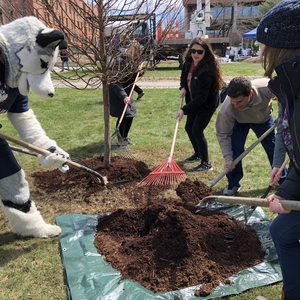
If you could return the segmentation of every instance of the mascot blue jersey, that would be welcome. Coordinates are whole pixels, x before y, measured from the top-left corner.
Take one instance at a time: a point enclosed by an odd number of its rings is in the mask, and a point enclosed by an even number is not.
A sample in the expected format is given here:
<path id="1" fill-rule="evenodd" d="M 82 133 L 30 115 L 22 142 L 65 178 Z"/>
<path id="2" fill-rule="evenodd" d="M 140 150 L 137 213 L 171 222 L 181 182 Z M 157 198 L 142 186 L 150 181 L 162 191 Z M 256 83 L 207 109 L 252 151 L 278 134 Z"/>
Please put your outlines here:
<path id="1" fill-rule="evenodd" d="M 10 88 L 6 85 L 5 80 L 5 68 L 4 64 L 0 61 L 0 113 L 4 113 L 8 111 L 10 112 L 17 113 L 21 113 L 27 111 L 28 111 L 28 97 L 20 94 L 18 88 Z"/>
<path id="2" fill-rule="evenodd" d="M 8 111 L 16 113 L 20 113 L 28 110 L 28 100 L 27 96 L 20 95 L 18 88 L 11 88 L 7 87 L 4 80 L 5 76 L 5 69 L 4 64 L 0 61 L 0 113 L 5 113 Z M 15 158 L 6 140 L 0 138 L 0 179 L 9 176 L 18 172 L 21 168 Z"/>

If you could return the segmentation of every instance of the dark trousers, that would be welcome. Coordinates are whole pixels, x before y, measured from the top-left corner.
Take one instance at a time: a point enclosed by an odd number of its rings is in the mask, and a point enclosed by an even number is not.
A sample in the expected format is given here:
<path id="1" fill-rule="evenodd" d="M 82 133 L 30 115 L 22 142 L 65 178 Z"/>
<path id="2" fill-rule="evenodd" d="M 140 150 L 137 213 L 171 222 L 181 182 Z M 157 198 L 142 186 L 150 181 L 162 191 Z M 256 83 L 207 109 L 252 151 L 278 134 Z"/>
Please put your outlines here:
<path id="1" fill-rule="evenodd" d="M 247 136 L 251 128 L 255 134 L 258 138 L 268 130 L 275 123 L 272 116 L 267 122 L 260 124 L 251 124 L 247 123 L 247 124 L 235 122 L 232 135 L 231 140 L 233 155 L 233 159 L 236 159 L 240 154 L 244 152 L 244 148 Z M 272 166 L 274 152 L 275 140 L 275 132 L 274 130 L 264 138 L 261 143 L 266 153 L 271 166 Z M 243 173 L 242 162 L 239 162 L 235 167 L 233 171 L 227 173 L 228 184 L 234 186 L 241 186 L 239 181 L 243 178 Z"/>
<path id="2" fill-rule="evenodd" d="M 283 289 L 286 295 L 285 299 L 300 300 L 300 247 L 299 243 L 300 235 L 300 211 L 292 211 L 287 214 L 278 214 L 276 218 L 272 222 L 270 226 L 270 231 L 278 256 L 283 278 Z"/>
<path id="3" fill-rule="evenodd" d="M 10 176 L 16 173 L 21 170 L 21 168 L 14 155 L 9 145 L 5 139 L 0 138 L 0 179 Z"/>
<path id="4" fill-rule="evenodd" d="M 136 92 L 139 94 L 140 94 L 144 91 L 137 85 L 135 85 L 134 90 Z"/>
<path id="5" fill-rule="evenodd" d="M 133 121 L 133 117 L 124 117 L 120 125 L 119 130 L 120 133 L 123 138 L 127 138 L 128 136 L 129 131 L 131 127 Z M 116 125 L 117 126 L 118 126 L 120 118 L 118 118 Z"/>
<path id="6" fill-rule="evenodd" d="M 208 151 L 208 146 L 207 141 L 204 134 L 205 129 L 209 123 L 211 118 L 214 113 L 215 109 L 208 109 L 198 114 L 193 113 L 193 112 L 188 114 L 187 117 L 185 128 L 194 150 L 194 154 L 198 157 L 201 157 L 202 162 L 209 162 Z"/>

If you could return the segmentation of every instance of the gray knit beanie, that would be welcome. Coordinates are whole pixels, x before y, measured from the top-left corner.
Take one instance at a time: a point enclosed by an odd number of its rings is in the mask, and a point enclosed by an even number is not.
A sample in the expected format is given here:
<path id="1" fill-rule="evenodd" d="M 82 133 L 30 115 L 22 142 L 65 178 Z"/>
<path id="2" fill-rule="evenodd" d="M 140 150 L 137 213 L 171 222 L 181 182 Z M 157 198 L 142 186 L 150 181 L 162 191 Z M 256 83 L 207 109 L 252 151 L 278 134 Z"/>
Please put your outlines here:
<path id="1" fill-rule="evenodd" d="M 260 22 L 257 28 L 257 41 L 268 46 L 276 48 L 300 48 L 300 0 L 283 0 L 267 12 Z"/>

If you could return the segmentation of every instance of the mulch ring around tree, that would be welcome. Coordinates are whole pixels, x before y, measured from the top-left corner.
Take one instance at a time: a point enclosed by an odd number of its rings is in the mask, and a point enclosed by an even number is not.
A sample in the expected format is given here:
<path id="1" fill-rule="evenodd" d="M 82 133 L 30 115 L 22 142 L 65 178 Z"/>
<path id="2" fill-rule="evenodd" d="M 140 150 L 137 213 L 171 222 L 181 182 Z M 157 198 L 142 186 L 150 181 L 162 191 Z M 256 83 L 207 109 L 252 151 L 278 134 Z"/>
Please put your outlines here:
<path id="1" fill-rule="evenodd" d="M 123 279 L 130 279 L 154 292 L 167 292 L 201 284 L 201 288 L 194 291 L 195 296 L 205 296 L 211 294 L 220 283 L 231 284 L 227 278 L 247 268 L 262 262 L 265 254 L 262 250 L 260 242 L 256 233 L 250 226 L 243 224 L 228 214 L 203 208 L 196 211 L 195 207 L 201 199 L 212 194 L 212 190 L 206 185 L 200 181 L 187 179 L 176 187 L 162 185 L 152 186 L 141 186 L 137 184 L 151 172 L 143 162 L 121 157 L 112 157 L 112 163 L 109 169 L 103 169 L 101 156 L 83 161 L 88 167 L 108 177 L 110 182 L 116 182 L 130 180 L 126 183 L 104 187 L 96 177 L 81 171 L 73 169 L 69 171 L 67 176 L 56 170 L 33 173 L 34 185 L 48 194 L 65 193 L 65 198 L 69 193 L 82 195 L 88 199 L 92 194 L 94 198 L 103 197 L 103 193 L 109 188 L 110 196 L 126 198 L 127 206 L 123 200 L 121 206 L 109 211 L 111 214 L 99 218 L 94 243 L 99 253 L 116 269 L 120 271 Z M 236 233 L 242 226 L 243 228 L 237 239 L 232 243 L 228 243 L 225 238 L 226 233 Z"/>

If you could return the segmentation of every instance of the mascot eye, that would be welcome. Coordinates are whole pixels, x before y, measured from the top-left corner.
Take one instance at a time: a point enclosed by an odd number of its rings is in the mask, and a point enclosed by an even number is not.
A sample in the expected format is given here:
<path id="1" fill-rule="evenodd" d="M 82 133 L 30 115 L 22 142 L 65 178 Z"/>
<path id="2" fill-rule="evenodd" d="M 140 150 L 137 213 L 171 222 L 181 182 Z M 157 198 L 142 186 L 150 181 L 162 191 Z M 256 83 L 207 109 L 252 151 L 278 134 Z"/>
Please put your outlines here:
<path id="1" fill-rule="evenodd" d="M 40 60 L 41 64 L 41 68 L 45 69 L 48 68 L 48 63 L 41 59 Z"/>

